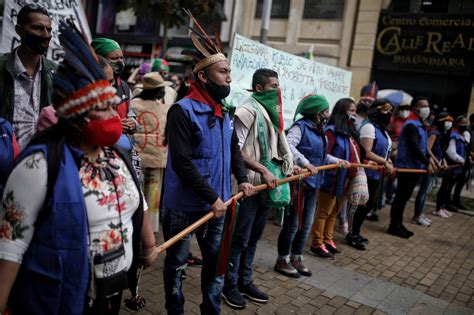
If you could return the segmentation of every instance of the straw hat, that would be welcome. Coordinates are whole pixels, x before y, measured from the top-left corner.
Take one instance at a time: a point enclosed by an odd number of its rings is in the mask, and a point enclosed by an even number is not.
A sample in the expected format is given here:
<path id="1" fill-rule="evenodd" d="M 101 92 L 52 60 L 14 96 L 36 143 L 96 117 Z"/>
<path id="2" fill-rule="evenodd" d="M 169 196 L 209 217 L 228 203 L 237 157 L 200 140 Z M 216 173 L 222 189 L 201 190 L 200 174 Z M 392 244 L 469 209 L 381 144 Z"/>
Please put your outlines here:
<path id="1" fill-rule="evenodd" d="M 142 79 L 143 87 L 144 90 L 155 89 L 160 87 L 171 86 L 173 82 L 165 81 L 163 78 L 158 72 L 150 72 L 146 74 L 145 74 Z"/>

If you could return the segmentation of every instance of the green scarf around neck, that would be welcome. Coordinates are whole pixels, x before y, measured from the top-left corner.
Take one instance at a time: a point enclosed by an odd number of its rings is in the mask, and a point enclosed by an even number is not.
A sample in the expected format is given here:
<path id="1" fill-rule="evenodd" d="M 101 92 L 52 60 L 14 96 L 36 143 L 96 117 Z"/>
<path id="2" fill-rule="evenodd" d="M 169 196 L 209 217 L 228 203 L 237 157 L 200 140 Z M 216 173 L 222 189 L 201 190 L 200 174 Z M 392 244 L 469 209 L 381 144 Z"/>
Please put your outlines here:
<path id="1" fill-rule="evenodd" d="M 253 92 L 252 96 L 258 103 L 264 107 L 267 112 L 274 127 L 278 132 L 282 132 L 283 126 L 282 115 L 280 106 L 279 101 L 278 89 L 273 89 L 268 91 L 258 92 Z"/>

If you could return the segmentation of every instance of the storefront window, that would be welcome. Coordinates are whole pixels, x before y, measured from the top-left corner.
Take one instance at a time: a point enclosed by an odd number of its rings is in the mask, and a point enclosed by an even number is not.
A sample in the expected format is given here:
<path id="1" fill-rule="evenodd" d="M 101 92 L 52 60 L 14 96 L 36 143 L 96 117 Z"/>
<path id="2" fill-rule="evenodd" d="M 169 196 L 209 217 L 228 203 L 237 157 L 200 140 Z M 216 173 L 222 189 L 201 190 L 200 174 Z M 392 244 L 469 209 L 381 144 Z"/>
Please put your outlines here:
<path id="1" fill-rule="evenodd" d="M 290 4 L 290 0 L 273 0 L 272 3 L 271 18 L 288 18 L 289 14 Z M 255 18 L 261 18 L 262 16 L 262 9 L 264 0 L 258 0 L 257 3 L 256 14 Z"/>
<path id="2" fill-rule="evenodd" d="M 345 0 L 305 0 L 303 16 L 304 19 L 323 19 L 338 20 L 342 20 Z"/>

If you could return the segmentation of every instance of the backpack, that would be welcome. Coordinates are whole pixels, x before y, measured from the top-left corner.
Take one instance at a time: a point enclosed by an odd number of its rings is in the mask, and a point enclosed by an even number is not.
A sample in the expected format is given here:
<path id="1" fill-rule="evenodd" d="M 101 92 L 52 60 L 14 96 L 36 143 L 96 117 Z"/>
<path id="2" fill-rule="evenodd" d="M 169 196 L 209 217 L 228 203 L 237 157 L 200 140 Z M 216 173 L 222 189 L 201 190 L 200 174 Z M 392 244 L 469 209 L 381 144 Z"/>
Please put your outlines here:
<path id="1" fill-rule="evenodd" d="M 11 125 L 6 119 L 0 118 L 0 196 L 1 196 L 4 185 L 7 179 L 8 175 L 12 168 L 14 159 L 13 138 L 13 129 Z"/>

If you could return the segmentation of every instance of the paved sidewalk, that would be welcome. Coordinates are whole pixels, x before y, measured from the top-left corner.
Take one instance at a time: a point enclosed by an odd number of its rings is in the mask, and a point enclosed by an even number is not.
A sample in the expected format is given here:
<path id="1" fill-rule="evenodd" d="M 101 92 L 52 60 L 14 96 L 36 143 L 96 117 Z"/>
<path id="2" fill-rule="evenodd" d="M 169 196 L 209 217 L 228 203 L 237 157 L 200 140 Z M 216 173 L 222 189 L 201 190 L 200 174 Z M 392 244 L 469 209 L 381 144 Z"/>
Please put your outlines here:
<path id="1" fill-rule="evenodd" d="M 415 314 L 474 314 L 474 217 L 455 213 L 449 220 L 431 216 L 432 207 L 426 207 L 425 211 L 433 221 L 433 225 L 427 229 L 408 223 L 413 213 L 413 204 L 409 203 L 405 214 L 406 226 L 415 232 L 415 236 L 408 240 L 393 237 L 385 233 L 388 223 L 389 207 L 385 207 L 380 214 L 381 222 L 365 222 L 362 232 L 370 241 L 367 251 L 358 251 L 345 245 L 341 234 L 336 233 L 336 241 L 344 253 L 333 261 L 323 261 L 308 253 L 305 257 L 305 263 L 313 272 L 313 276 L 291 279 L 273 272 L 273 267 L 276 256 L 276 241 L 279 231 L 278 227 L 269 222 L 262 240 L 257 251 L 254 276 L 256 285 L 270 294 L 270 301 L 266 304 L 247 303 L 247 308 L 241 311 L 234 311 L 222 303 L 222 314 Z M 147 299 L 147 308 L 135 314 L 165 314 L 163 279 L 162 272 L 163 256 L 155 266 L 144 273 L 139 293 Z M 187 271 L 188 276 L 183 285 L 186 300 L 185 309 L 187 314 L 199 314 L 199 304 L 201 300 L 199 268 L 189 267 Z M 125 309 L 120 314 L 129 314 Z"/>

